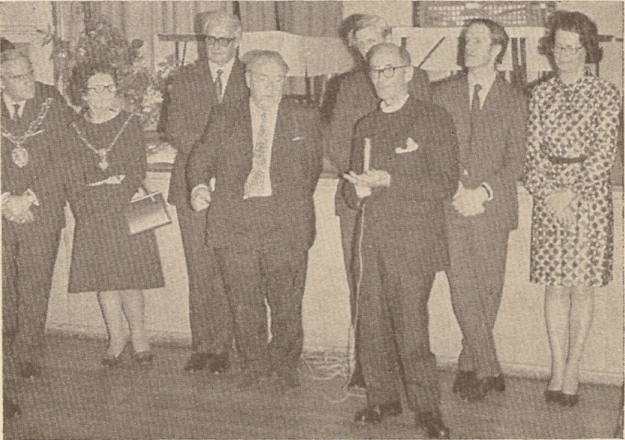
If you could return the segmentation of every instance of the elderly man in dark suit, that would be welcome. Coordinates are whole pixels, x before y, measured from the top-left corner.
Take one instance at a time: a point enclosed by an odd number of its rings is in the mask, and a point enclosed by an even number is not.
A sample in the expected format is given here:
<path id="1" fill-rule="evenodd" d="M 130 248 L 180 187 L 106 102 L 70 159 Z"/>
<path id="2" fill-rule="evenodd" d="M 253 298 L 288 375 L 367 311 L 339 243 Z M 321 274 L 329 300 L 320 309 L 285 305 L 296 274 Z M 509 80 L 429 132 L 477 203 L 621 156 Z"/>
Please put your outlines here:
<path id="1" fill-rule="evenodd" d="M 302 308 L 308 253 L 315 236 L 315 216 L 313 195 L 322 167 L 318 111 L 282 99 L 283 87 L 288 67 L 278 52 L 259 51 L 248 54 L 246 78 L 251 94 L 250 100 L 225 104 L 215 108 L 202 138 L 190 154 L 187 170 L 192 206 L 198 213 L 209 207 L 205 241 L 217 253 L 224 276 L 231 307 L 234 313 L 236 339 L 244 360 L 244 372 L 240 386 L 245 388 L 267 380 L 272 369 L 277 373 L 279 386 L 284 389 L 298 385 L 297 367 L 303 344 Z M 271 342 L 268 347 L 266 299 L 271 309 Z M 208 184 L 213 176 L 216 180 L 216 188 L 212 192 Z"/>
<path id="2" fill-rule="evenodd" d="M 386 417 L 400 414 L 402 410 L 396 383 L 401 376 L 406 393 L 409 408 L 416 413 L 416 424 L 431 438 L 449 438 L 449 431 L 442 421 L 435 355 L 430 351 L 428 324 L 428 300 L 436 272 L 447 267 L 448 259 L 444 223 L 444 204 L 456 190 L 458 174 L 457 157 L 457 141 L 451 117 L 444 109 L 409 96 L 408 85 L 413 73 L 409 53 L 389 42 L 372 47 L 368 55 L 370 77 L 382 102 L 379 109 L 363 118 L 357 123 L 353 141 L 351 172 L 344 177 L 350 183 L 344 187 L 344 195 L 350 206 L 361 210 L 361 227 L 357 241 L 359 269 L 357 312 L 359 355 L 366 387 L 368 406 L 356 414 L 356 420 L 365 423 L 378 423 Z M 397 358 L 402 369 L 396 368 Z"/>
<path id="3" fill-rule="evenodd" d="M 41 375 L 43 362 L 43 343 L 49 296 L 61 231 L 65 224 L 66 181 L 67 171 L 63 166 L 68 161 L 62 140 L 73 113 L 55 88 L 35 81 L 32 63 L 25 55 L 15 50 L 5 50 L 0 55 L 0 75 L 2 82 L 2 261 L 3 283 L 3 348 L 5 395 L 5 415 L 13 415 L 20 410 L 12 404 L 13 379 L 18 375 L 26 379 Z"/>
<path id="4" fill-rule="evenodd" d="M 330 126 L 324 141 L 326 155 L 341 174 L 348 170 L 351 151 L 351 144 L 354 127 L 358 120 L 378 107 L 380 100 L 376 94 L 373 84 L 367 73 L 366 54 L 371 47 L 386 40 L 390 29 L 382 18 L 370 15 L 359 15 L 350 30 L 344 30 L 345 43 L 353 50 L 357 67 L 352 71 L 340 76 L 336 96 L 327 96 L 327 100 L 336 100 L 330 118 Z M 355 282 L 357 274 L 353 265 L 353 256 L 354 238 L 357 221 L 357 211 L 347 206 L 341 195 L 341 188 L 344 182 L 340 180 L 335 199 L 335 208 L 340 220 L 341 235 L 344 261 L 347 276 L 353 320 L 355 316 Z M 409 93 L 418 100 L 431 101 L 428 76 L 425 71 L 415 67 L 409 85 Z M 362 387 L 363 383 L 356 349 L 356 364 L 350 382 L 350 386 Z M 354 21 L 349 16 L 344 22 Z"/>
<path id="5" fill-rule="evenodd" d="M 202 57 L 195 63 L 181 68 L 173 80 L 168 110 L 167 133 L 177 153 L 171 176 L 168 201 L 176 206 L 185 255 L 189 285 L 189 306 L 193 353 L 184 368 L 188 371 L 202 370 L 208 366 L 209 370 L 216 373 L 227 369 L 229 362 L 229 350 L 232 345 L 232 321 L 224 291 L 223 281 L 217 267 L 216 258 L 212 250 L 203 243 L 206 224 L 206 212 L 194 212 L 189 205 L 185 171 L 188 156 L 194 143 L 200 138 L 213 107 L 219 103 L 227 103 L 246 98 L 248 93 L 244 77 L 244 66 L 236 56 L 241 34 L 241 24 L 237 17 L 223 12 L 211 12 L 199 15 L 203 42 L 206 49 L 206 58 Z"/>
<path id="6" fill-rule="evenodd" d="M 434 89 L 434 101 L 445 108 L 452 114 L 458 135 L 460 148 L 460 179 L 456 194 L 446 207 L 446 220 L 451 264 L 448 273 L 453 308 L 463 335 L 462 349 L 458 362 L 458 373 L 452 389 L 466 401 L 483 400 L 490 390 L 505 391 L 505 382 L 497 357 L 493 331 L 503 290 L 509 232 L 517 227 L 518 205 L 516 185 L 522 174 L 525 153 L 526 103 L 524 96 L 497 73 L 496 65 L 501 62 L 509 40 L 504 28 L 491 20 L 477 19 L 467 23 L 460 41 L 468 74 L 442 82 Z"/>

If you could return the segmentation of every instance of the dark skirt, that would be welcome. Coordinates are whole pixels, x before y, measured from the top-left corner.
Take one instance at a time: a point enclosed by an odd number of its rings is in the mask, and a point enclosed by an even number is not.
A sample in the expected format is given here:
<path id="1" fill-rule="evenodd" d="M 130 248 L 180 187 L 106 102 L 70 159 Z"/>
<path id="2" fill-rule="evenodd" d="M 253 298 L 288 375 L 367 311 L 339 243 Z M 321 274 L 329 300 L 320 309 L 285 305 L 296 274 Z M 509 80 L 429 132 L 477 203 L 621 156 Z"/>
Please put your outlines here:
<path id="1" fill-rule="evenodd" d="M 165 285 L 156 237 L 153 231 L 144 232 L 131 236 L 128 231 L 128 225 L 123 213 L 108 213 L 94 215 L 76 222 L 70 270 L 69 293 L 146 289 L 159 288 Z"/>

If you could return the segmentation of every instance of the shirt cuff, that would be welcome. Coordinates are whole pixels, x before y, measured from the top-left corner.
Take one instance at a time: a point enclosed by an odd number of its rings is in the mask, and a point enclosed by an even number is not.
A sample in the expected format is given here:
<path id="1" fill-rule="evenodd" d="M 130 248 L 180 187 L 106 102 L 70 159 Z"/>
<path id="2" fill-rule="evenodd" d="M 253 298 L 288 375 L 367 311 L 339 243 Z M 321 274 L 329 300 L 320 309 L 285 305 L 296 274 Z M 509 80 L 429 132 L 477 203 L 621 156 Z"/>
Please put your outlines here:
<path id="1" fill-rule="evenodd" d="M 493 191 L 491 187 L 488 183 L 484 182 L 482 182 L 480 186 L 485 189 L 486 193 L 487 193 L 487 197 L 486 201 L 491 201 L 493 198 Z"/>
<path id="2" fill-rule="evenodd" d="M 40 204 L 36 195 L 31 189 L 28 189 L 24 194 L 27 198 L 31 204 L 31 205 L 40 206 Z"/>
<path id="3" fill-rule="evenodd" d="M 196 192 L 201 189 L 205 189 L 210 191 L 210 189 L 208 185 L 204 184 L 199 184 L 194 187 L 191 192 L 191 198 L 193 198 Z"/>

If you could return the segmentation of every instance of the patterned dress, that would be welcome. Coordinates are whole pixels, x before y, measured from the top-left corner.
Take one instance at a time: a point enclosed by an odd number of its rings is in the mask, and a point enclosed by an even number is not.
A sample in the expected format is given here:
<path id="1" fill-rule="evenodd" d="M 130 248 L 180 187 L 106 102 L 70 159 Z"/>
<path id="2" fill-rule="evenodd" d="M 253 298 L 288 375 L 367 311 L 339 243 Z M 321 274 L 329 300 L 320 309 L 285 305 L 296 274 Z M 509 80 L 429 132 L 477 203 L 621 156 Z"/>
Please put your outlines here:
<path id="1" fill-rule="evenodd" d="M 525 185 L 534 199 L 532 222 L 530 281 L 537 284 L 560 286 L 574 286 L 578 285 L 603 286 L 612 280 L 613 234 L 613 211 L 610 173 L 615 157 L 619 119 L 620 98 L 616 86 L 588 74 L 571 84 L 564 84 L 557 76 L 536 87 L 531 100 L 528 127 L 528 149 L 526 158 Z M 573 207 L 576 218 L 575 224 L 566 229 L 545 207 L 545 198 L 555 190 L 570 188 L 577 196 Z"/>

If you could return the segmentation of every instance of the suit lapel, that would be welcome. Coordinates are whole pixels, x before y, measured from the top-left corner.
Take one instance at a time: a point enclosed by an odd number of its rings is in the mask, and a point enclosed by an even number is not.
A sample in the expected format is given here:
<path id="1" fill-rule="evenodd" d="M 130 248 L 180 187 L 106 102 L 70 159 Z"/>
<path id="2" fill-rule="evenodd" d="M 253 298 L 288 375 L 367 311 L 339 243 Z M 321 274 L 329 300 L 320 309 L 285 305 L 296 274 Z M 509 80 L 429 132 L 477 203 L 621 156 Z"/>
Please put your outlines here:
<path id="1" fill-rule="evenodd" d="M 281 164 L 289 155 L 290 136 L 293 124 L 292 118 L 283 102 L 281 102 L 278 109 L 272 147 L 270 170 L 272 178 L 272 185 L 277 181 L 281 180 L 279 177 L 285 167 Z"/>
<path id="2" fill-rule="evenodd" d="M 463 139 L 459 139 L 459 156 L 461 164 L 466 164 L 470 158 L 471 152 L 471 112 L 469 94 L 469 86 L 467 77 L 466 75 L 456 82 L 455 101 L 459 107 L 458 116 L 458 136 Z"/>
<path id="3" fill-rule="evenodd" d="M 244 72 L 245 68 L 242 62 L 236 59 L 233 65 L 232 70 L 228 79 L 222 102 L 229 102 L 234 100 L 241 96 L 241 90 L 246 90 L 245 77 Z M 215 95 L 216 97 L 216 91 L 214 90 Z"/>

